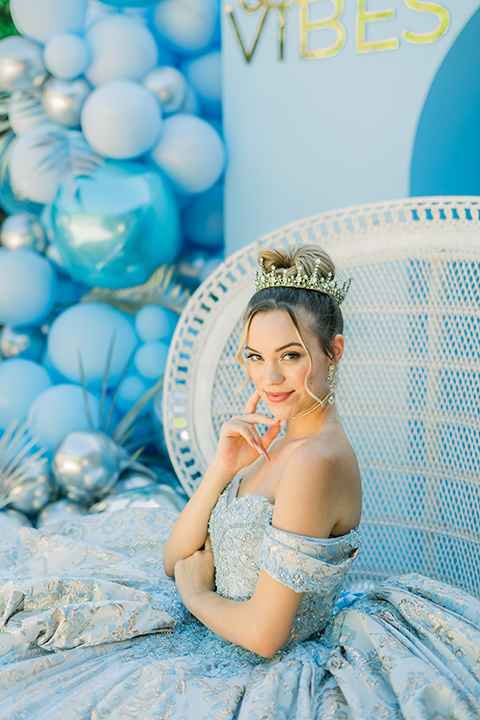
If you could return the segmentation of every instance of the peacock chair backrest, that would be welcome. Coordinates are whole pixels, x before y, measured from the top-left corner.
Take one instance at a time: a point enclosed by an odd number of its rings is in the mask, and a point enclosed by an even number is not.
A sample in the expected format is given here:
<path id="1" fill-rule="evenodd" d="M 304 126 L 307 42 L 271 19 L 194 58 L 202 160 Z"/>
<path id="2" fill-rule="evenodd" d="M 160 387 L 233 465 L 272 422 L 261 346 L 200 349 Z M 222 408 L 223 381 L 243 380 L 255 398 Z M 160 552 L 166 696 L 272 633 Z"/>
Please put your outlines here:
<path id="1" fill-rule="evenodd" d="M 242 327 L 242 314 L 252 292 L 258 251 L 265 246 L 283 247 L 298 242 L 319 243 L 333 258 L 341 276 L 355 278 L 344 305 L 346 349 L 340 366 L 339 411 L 359 458 L 364 486 L 364 511 L 361 526 L 366 544 L 350 577 L 350 586 L 364 589 L 391 575 L 415 571 L 480 595 L 480 198 L 442 197 L 416 198 L 325 213 L 295 222 L 267 235 L 228 258 L 197 290 L 181 317 L 171 345 L 164 385 L 163 408 L 166 442 L 179 479 L 191 495 L 214 454 L 221 424 L 233 414 L 241 412 L 253 386 L 236 395 L 233 390 L 244 382 L 244 375 L 235 358 Z"/>

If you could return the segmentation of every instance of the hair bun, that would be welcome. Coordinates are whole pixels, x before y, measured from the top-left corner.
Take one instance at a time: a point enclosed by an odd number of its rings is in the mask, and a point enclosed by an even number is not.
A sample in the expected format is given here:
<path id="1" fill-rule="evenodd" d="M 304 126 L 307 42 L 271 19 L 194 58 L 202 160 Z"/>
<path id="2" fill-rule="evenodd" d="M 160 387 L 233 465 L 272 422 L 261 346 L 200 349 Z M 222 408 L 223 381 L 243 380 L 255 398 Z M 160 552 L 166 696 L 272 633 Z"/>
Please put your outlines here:
<path id="1" fill-rule="evenodd" d="M 316 260 L 320 260 L 318 271 L 319 275 L 326 278 L 335 276 L 335 266 L 330 256 L 317 245 L 309 244 L 295 244 L 285 248 L 280 249 L 266 248 L 260 252 L 258 259 L 263 258 L 264 270 L 269 273 L 274 265 L 277 270 L 283 272 L 286 268 L 288 277 L 296 275 L 299 270 L 304 274 L 310 275 L 314 272 Z"/>

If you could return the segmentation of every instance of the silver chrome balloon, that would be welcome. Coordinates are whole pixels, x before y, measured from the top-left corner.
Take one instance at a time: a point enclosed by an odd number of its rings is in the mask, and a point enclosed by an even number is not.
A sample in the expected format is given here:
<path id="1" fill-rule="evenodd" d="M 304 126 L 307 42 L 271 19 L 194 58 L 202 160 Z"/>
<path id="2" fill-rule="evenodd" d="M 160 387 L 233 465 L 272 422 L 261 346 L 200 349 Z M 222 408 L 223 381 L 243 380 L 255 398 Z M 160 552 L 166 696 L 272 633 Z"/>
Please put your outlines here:
<path id="1" fill-rule="evenodd" d="M 159 100 L 165 114 L 171 114 L 180 110 L 186 99 L 188 87 L 187 81 L 181 72 L 175 68 L 170 66 L 161 66 L 153 69 L 143 78 L 142 83 L 145 87 L 155 94 Z"/>
<path id="2" fill-rule="evenodd" d="M 91 91 L 90 85 L 82 78 L 71 81 L 67 81 L 52 77 L 50 77 L 45 83 L 42 96 L 42 105 L 48 117 L 52 120 L 68 127 L 76 127 L 80 125 L 81 111 L 85 101 Z"/>
<path id="3" fill-rule="evenodd" d="M 123 473 L 113 489 L 112 494 L 118 495 L 131 490 L 135 490 L 152 484 L 152 477 L 138 471 L 128 471 Z"/>
<path id="4" fill-rule="evenodd" d="M 87 514 L 87 509 L 80 504 L 66 498 L 62 498 L 45 506 L 38 516 L 36 523 L 37 528 L 49 526 L 56 523 L 78 519 L 78 518 Z"/>
<path id="5" fill-rule="evenodd" d="M 90 509 L 90 513 L 113 512 L 127 508 L 138 508 L 161 507 L 173 512 L 180 512 L 184 507 L 187 501 L 171 487 L 167 485 L 152 484 L 147 486 L 119 494 L 114 494 L 93 505 Z"/>
<path id="6" fill-rule="evenodd" d="M 7 217 L 2 224 L 0 232 L 0 241 L 2 246 L 10 250 L 15 250 L 19 248 L 30 248 L 42 254 L 46 248 L 46 238 L 44 229 L 37 217 L 29 213 L 17 213 Z"/>
<path id="7" fill-rule="evenodd" d="M 100 431 L 88 430 L 70 432 L 60 444 L 54 455 L 52 469 L 55 478 L 63 491 L 68 497 L 88 504 L 107 495 L 115 484 L 125 464 L 123 460 L 125 453 L 110 437 Z"/>
<path id="8" fill-rule="evenodd" d="M 34 42 L 20 36 L 10 36 L 0 41 L 0 91 L 10 91 L 21 90 L 26 91 L 39 86 L 43 83 L 48 74 L 42 59 L 42 48 Z"/>
<path id="9" fill-rule="evenodd" d="M 7 325 L 0 332 L 0 355 L 3 359 L 16 358 L 21 358 L 39 361 L 45 347 L 45 336 L 39 328 L 32 327 L 16 329 L 11 326 Z"/>
<path id="10" fill-rule="evenodd" d="M 32 523 L 26 516 L 21 513 L 11 509 L 0 511 L 0 533 L 3 532 L 11 531 L 23 526 L 27 527 L 31 527 Z"/>
<path id="11" fill-rule="evenodd" d="M 56 487 L 49 471 L 48 463 L 46 463 L 42 466 L 38 466 L 28 474 L 28 475 L 21 483 L 17 483 L 12 489 L 9 494 L 10 504 L 12 508 L 29 516 L 34 516 L 51 500 L 56 496 Z"/>

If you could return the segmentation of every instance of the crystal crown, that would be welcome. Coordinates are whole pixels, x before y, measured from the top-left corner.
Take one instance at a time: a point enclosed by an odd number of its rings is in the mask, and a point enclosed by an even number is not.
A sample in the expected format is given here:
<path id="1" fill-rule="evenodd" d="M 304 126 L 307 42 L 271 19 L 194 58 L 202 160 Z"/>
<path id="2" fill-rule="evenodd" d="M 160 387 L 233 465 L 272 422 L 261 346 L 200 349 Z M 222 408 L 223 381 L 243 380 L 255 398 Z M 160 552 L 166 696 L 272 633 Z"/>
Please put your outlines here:
<path id="1" fill-rule="evenodd" d="M 350 286 L 352 278 L 340 283 L 334 279 L 333 274 L 329 273 L 327 277 L 319 275 L 319 269 L 320 259 L 316 259 L 314 272 L 310 275 L 303 273 L 299 270 L 296 275 L 291 276 L 287 276 L 288 269 L 283 269 L 283 273 L 277 273 L 275 265 L 272 265 L 271 270 L 266 272 L 264 268 L 264 258 L 260 256 L 259 263 L 261 270 L 256 272 L 255 285 L 257 291 L 272 287 L 286 287 L 299 288 L 321 292 L 331 296 L 339 305 L 343 302 Z"/>

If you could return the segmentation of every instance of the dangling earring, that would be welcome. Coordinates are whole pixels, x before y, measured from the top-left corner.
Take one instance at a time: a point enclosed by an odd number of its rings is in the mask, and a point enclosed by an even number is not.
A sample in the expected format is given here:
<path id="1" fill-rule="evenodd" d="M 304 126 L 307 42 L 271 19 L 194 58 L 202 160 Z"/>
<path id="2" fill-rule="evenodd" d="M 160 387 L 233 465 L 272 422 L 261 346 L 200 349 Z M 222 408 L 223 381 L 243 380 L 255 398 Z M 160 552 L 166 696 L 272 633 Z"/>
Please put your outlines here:
<path id="1" fill-rule="evenodd" d="M 328 401 L 330 405 L 335 403 L 335 397 L 334 393 L 338 380 L 338 363 L 334 360 L 329 367 L 325 383 L 326 387 L 330 389 Z"/>

